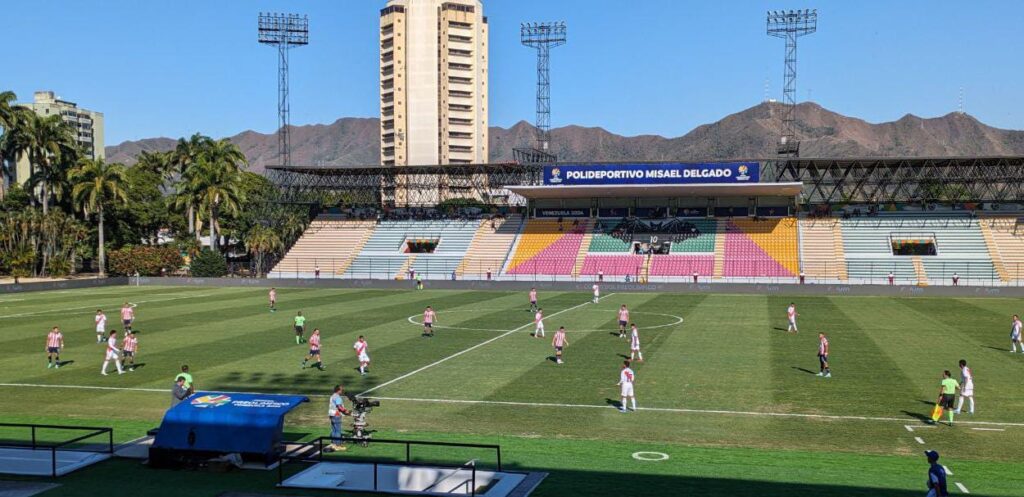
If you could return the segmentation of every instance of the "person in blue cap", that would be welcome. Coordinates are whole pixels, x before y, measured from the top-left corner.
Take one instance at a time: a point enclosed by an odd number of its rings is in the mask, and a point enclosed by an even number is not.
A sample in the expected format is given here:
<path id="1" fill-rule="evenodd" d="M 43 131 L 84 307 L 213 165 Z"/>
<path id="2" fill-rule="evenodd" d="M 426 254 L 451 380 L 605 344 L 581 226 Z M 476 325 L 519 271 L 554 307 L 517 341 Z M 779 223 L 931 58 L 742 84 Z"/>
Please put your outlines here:
<path id="1" fill-rule="evenodd" d="M 944 497 L 949 495 L 947 488 L 946 476 L 946 472 L 944 467 L 938 463 L 939 453 L 933 450 L 929 450 L 924 452 L 930 464 L 927 483 L 928 489 L 927 497 Z"/>

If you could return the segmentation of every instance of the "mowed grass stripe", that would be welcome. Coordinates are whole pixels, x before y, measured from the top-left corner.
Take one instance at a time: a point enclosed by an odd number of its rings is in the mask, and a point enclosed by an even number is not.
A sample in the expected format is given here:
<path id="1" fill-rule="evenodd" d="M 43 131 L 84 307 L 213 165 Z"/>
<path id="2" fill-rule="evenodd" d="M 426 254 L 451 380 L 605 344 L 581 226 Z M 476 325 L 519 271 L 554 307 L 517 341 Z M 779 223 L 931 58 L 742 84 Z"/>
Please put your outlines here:
<path id="1" fill-rule="evenodd" d="M 799 334 L 789 334 L 784 331 L 785 325 L 774 327 L 772 332 L 773 396 L 777 409 L 787 412 L 890 416 L 897 416 L 901 413 L 891 408 L 895 401 L 900 408 L 918 410 L 916 388 L 894 359 L 887 355 L 871 338 L 862 325 L 849 316 L 871 312 L 875 304 L 869 301 L 842 302 L 847 306 L 840 306 L 829 297 L 814 297 L 797 300 Z M 825 332 L 830 343 L 830 364 L 834 376 L 830 378 L 817 377 L 819 366 L 817 357 L 819 332 Z M 785 323 L 785 308 L 792 299 L 772 296 L 769 301 L 779 317 L 778 322 Z"/>
<path id="2" fill-rule="evenodd" d="M 533 313 L 523 312 L 522 302 L 518 301 L 506 311 L 483 316 L 476 322 L 480 327 L 511 330 L 523 328 L 515 333 L 439 365 L 374 392 L 379 395 L 392 396 L 430 395 L 439 398 L 460 398 L 483 399 L 507 383 L 514 381 L 538 364 L 546 362 L 553 353 L 550 345 L 553 334 L 560 325 L 569 328 L 596 328 L 607 316 L 596 318 L 592 312 L 594 308 L 582 294 L 548 294 L 540 296 L 539 304 L 545 311 L 546 338 L 533 338 L 529 335 L 534 331 Z M 574 352 L 574 343 L 583 337 L 578 335 L 569 335 L 570 346 L 566 350 L 567 357 Z M 611 304 L 598 304 L 609 310 Z"/>

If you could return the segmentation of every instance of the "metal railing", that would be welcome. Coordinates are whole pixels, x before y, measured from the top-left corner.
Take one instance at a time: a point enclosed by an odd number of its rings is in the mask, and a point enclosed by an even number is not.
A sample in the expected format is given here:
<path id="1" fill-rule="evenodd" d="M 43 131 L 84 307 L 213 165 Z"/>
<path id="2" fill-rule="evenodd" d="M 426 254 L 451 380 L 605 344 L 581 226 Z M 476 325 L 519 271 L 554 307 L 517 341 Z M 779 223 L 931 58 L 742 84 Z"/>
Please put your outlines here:
<path id="1" fill-rule="evenodd" d="M 618 282 L 638 282 L 647 277 L 648 282 L 693 282 L 692 266 L 687 266 L 673 274 L 657 274 L 656 268 L 667 263 L 656 259 L 665 256 L 654 255 L 647 275 L 642 264 L 623 271 L 622 263 L 610 259 L 623 254 L 611 254 L 607 265 L 597 264 L 589 267 L 587 274 L 573 274 L 576 260 L 535 258 L 525 261 L 504 272 L 505 259 L 470 257 L 456 265 L 449 261 L 432 261 L 429 255 L 419 254 L 412 267 L 408 267 L 404 258 L 383 258 L 372 260 L 370 264 L 351 265 L 348 260 L 322 259 L 289 259 L 278 265 L 270 276 L 278 278 L 317 278 L 313 268 L 320 266 L 320 279 L 378 279 L 415 281 L 418 277 L 425 280 L 576 281 L 594 281 L 599 279 L 597 271 L 604 270 L 603 281 Z M 702 283 L 715 281 L 745 283 L 800 283 L 799 270 L 803 270 L 805 283 L 888 284 L 888 272 L 894 272 L 894 284 L 953 285 L 954 273 L 958 276 L 957 286 L 1024 286 L 1024 264 L 1005 265 L 1005 281 L 991 260 L 981 259 L 955 259 L 927 256 L 920 256 L 924 265 L 924 278 L 918 278 L 912 264 L 912 256 L 897 256 L 887 260 L 850 258 L 833 261 L 761 260 L 752 261 L 748 258 L 724 258 L 722 278 L 713 278 L 707 260 L 711 254 L 672 254 L 673 256 L 690 255 L 703 255 L 703 266 L 698 271 L 698 281 Z M 599 259 L 605 255 L 591 254 L 590 259 Z M 340 275 L 335 268 L 347 267 Z M 847 279 L 839 279 L 846 272 Z"/>
<path id="2" fill-rule="evenodd" d="M 394 466 L 399 464 L 407 466 L 463 470 L 471 471 L 471 477 L 466 483 L 470 483 L 469 495 L 476 496 L 477 467 L 474 459 L 471 463 L 458 465 L 439 463 L 412 462 L 412 445 L 486 449 L 495 449 L 497 471 L 502 471 L 501 449 L 499 445 L 399 440 L 354 438 L 354 437 L 335 437 L 323 436 L 306 443 L 292 443 L 294 447 L 279 456 L 278 473 L 278 486 L 282 486 L 285 480 L 284 466 L 289 462 L 324 462 L 324 448 L 336 440 L 358 444 L 396 444 L 405 446 L 405 461 L 354 457 L 348 460 L 354 464 L 367 464 L 373 466 L 373 492 L 379 491 L 379 466 Z M 340 459 L 341 453 L 330 453 L 335 455 L 328 458 L 328 462 L 333 459 Z M 315 449 L 315 454 L 310 454 L 311 449 Z M 347 457 L 352 453 L 345 453 Z"/>
<path id="3" fill-rule="evenodd" d="M 108 438 L 105 449 L 102 453 L 113 454 L 114 450 L 113 439 L 113 429 L 104 427 L 89 427 L 11 423 L 0 423 L 0 428 L 28 428 L 30 432 L 30 443 L 22 443 L 4 440 L 0 440 L 0 447 L 15 449 L 35 450 L 44 449 L 51 451 L 51 477 L 57 477 L 57 452 L 60 450 L 76 452 L 98 452 L 95 450 L 86 450 L 69 446 L 90 438 L 107 434 Z M 37 430 L 61 430 L 88 431 L 89 433 L 78 437 L 53 443 L 38 441 Z"/>

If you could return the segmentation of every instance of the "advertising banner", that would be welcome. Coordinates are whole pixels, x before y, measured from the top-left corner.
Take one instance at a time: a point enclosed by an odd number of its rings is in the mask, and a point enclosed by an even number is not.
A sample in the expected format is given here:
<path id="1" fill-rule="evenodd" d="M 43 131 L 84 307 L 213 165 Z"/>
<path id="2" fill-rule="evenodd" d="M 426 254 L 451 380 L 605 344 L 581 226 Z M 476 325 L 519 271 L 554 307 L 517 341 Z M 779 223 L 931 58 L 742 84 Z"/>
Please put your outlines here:
<path id="1" fill-rule="evenodd" d="M 755 162 L 738 162 L 734 163 L 661 163 L 639 164 L 558 164 L 544 167 L 544 185 L 554 186 L 592 185 L 715 184 L 732 184 L 755 183 L 759 182 L 759 164 Z"/>

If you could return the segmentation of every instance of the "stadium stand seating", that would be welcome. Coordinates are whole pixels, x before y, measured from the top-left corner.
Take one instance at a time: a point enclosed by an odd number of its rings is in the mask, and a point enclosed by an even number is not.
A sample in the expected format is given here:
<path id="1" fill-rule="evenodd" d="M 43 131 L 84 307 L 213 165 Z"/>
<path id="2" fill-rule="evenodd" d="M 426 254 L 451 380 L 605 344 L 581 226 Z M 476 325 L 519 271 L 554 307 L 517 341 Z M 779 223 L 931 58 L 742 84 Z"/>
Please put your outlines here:
<path id="1" fill-rule="evenodd" d="M 699 254 L 688 255 L 673 255 L 658 255 L 652 256 L 649 276 L 654 277 L 669 277 L 673 276 L 684 277 L 690 277 L 695 270 L 700 276 L 712 276 L 714 265 L 714 254 L 698 255 Z"/>
<path id="2" fill-rule="evenodd" d="M 492 228 L 492 221 L 484 221 L 478 229 L 464 259 L 457 269 L 457 276 L 472 275 L 481 276 L 491 271 L 493 277 L 497 276 L 509 254 L 523 224 L 523 217 L 519 215 L 511 215 L 504 219 L 494 219 Z"/>
<path id="3" fill-rule="evenodd" d="M 799 270 L 799 261 L 796 218 L 789 218 L 756 220 L 744 218 L 720 221 L 725 224 L 726 240 L 724 270 L 724 277 L 795 277 Z"/>
<path id="4" fill-rule="evenodd" d="M 481 222 L 480 220 L 403 220 L 401 221 L 381 221 L 345 274 L 349 277 L 403 277 L 408 268 L 425 277 L 446 278 L 458 267 L 465 255 Z M 406 240 L 433 239 L 439 241 L 433 253 L 407 254 Z M 407 264 L 413 254 L 411 264 Z"/>
<path id="5" fill-rule="evenodd" d="M 841 223 L 848 272 L 850 280 L 883 280 L 891 269 L 897 280 L 914 281 L 948 284 L 956 272 L 964 284 L 973 281 L 980 283 L 999 279 L 993 264 L 978 220 L 965 216 L 913 215 L 902 216 L 887 215 L 878 217 L 845 219 Z M 893 238 L 933 239 L 937 250 L 936 255 L 918 256 L 924 274 L 915 271 L 913 260 L 910 256 L 893 256 L 891 243 Z"/>
<path id="6" fill-rule="evenodd" d="M 1018 227 L 1017 217 L 999 216 L 981 218 L 980 223 L 983 232 L 990 241 L 989 249 L 991 257 L 996 261 L 1001 269 L 1001 276 L 1004 281 L 1014 281 L 1024 279 L 1024 226 Z"/>
<path id="7" fill-rule="evenodd" d="M 375 225 L 374 221 L 348 220 L 336 215 L 325 214 L 317 217 L 293 246 L 271 272 L 271 277 L 290 277 L 306 275 L 311 277 L 316 266 L 320 267 L 323 276 L 344 272 L 373 232 Z"/>
<path id="8" fill-rule="evenodd" d="M 709 220 L 705 219 L 695 220 L 686 220 L 695 226 L 698 231 L 697 235 L 673 242 L 671 250 L 672 254 L 681 253 L 713 253 L 715 250 L 715 241 L 719 223 L 715 220 Z"/>
<path id="9" fill-rule="evenodd" d="M 639 277 L 642 271 L 646 257 L 645 255 L 640 255 L 628 254 L 624 255 L 618 254 L 605 254 L 595 255 L 587 254 L 584 260 L 583 266 L 580 272 L 581 275 L 596 275 L 602 273 L 607 276 L 623 276 L 627 275 Z"/>
<path id="10" fill-rule="evenodd" d="M 799 224 L 801 247 L 801 268 L 809 280 L 846 280 L 848 275 L 842 241 L 842 232 L 838 219 L 828 218 L 818 218 L 816 219 L 802 219 Z"/>
<path id="11" fill-rule="evenodd" d="M 543 275 L 561 275 L 568 276 L 572 273 L 585 233 L 590 228 L 590 220 L 580 219 L 575 226 L 572 221 L 566 220 L 560 221 L 545 219 L 533 219 L 528 221 L 518 242 L 505 272 L 514 275 L 534 274 Z"/>
<path id="12" fill-rule="evenodd" d="M 602 233 L 595 233 L 592 238 L 588 249 L 590 253 L 627 253 L 631 251 L 631 244 L 625 240 Z"/>

